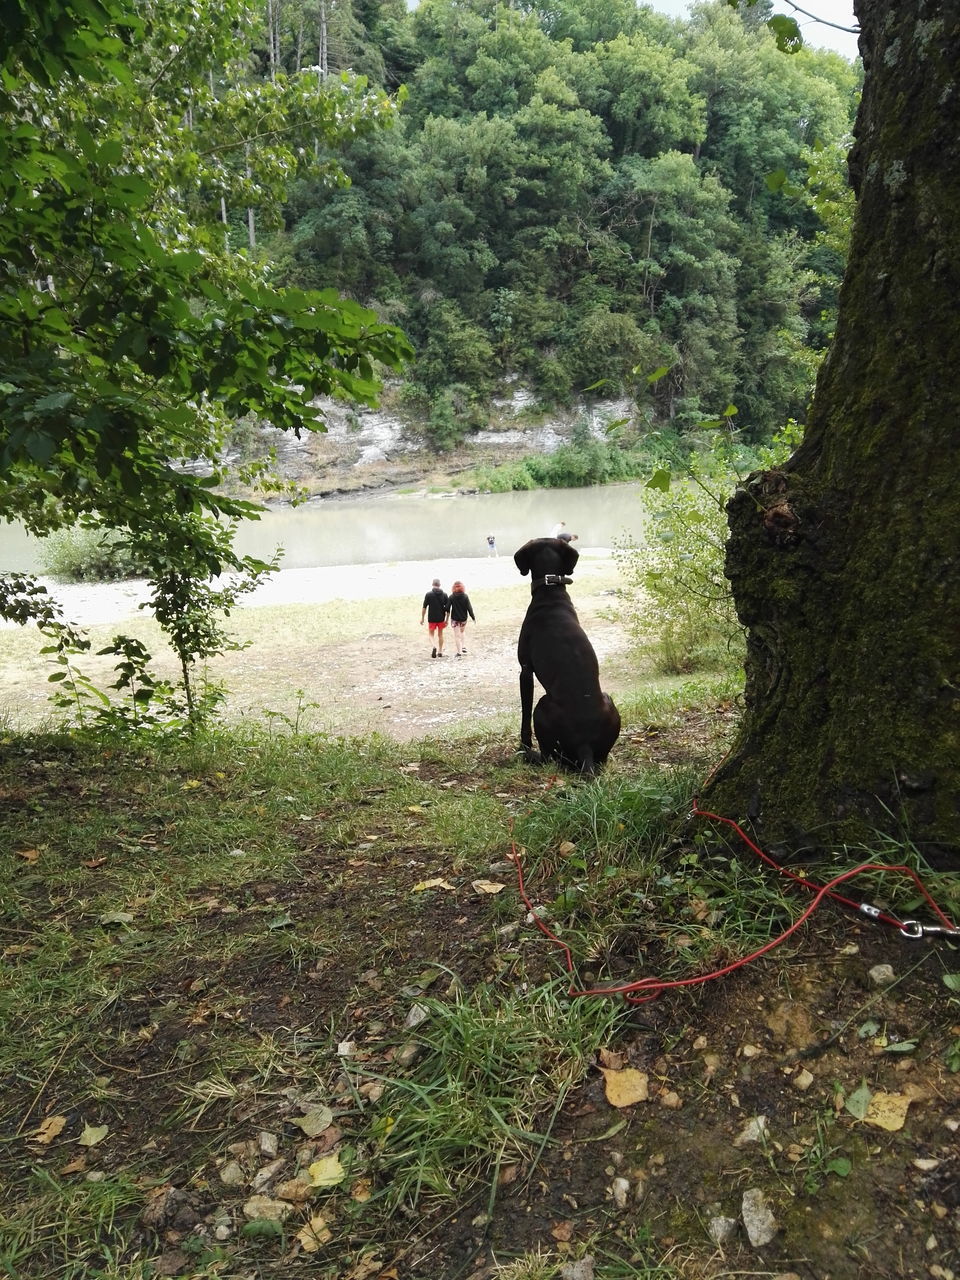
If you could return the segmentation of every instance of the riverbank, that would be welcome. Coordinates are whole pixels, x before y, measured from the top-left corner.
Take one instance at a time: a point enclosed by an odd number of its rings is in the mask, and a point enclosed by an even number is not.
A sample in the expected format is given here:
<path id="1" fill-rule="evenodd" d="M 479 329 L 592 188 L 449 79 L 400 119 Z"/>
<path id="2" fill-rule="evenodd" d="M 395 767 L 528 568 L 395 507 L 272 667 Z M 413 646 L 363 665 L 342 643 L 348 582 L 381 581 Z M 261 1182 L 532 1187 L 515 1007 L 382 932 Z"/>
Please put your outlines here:
<path id="1" fill-rule="evenodd" d="M 529 581 L 518 573 L 510 555 L 497 558 L 448 558 L 279 571 L 230 615 L 226 627 L 239 645 L 205 667 L 207 677 L 227 690 L 223 712 L 227 722 L 258 721 L 275 714 L 315 730 L 343 736 L 376 732 L 402 742 L 432 734 L 458 735 L 475 730 L 479 722 L 514 724 L 518 698 L 517 638 L 529 597 Z M 89 630 L 93 650 L 77 659 L 77 668 L 100 688 L 108 688 L 116 678 L 110 659 L 96 654 L 119 631 L 138 636 L 155 656 L 154 671 L 174 681 L 180 677 L 175 660 L 148 611 L 137 608 L 146 598 L 146 583 L 55 585 L 55 595 L 70 620 Z M 605 688 L 617 699 L 630 698 L 652 675 L 620 622 L 617 563 L 607 548 L 582 551 L 570 593 L 599 658 Z M 7 629 L 0 655 L 0 712 L 14 728 L 35 727 L 49 718 L 50 662 L 40 654 L 42 639 L 33 629 Z M 443 660 L 433 660 L 426 627 L 420 625 L 422 599 L 436 575 L 448 590 L 457 577 L 464 582 L 477 618 L 467 628 L 467 656 L 457 660 L 449 638 Z"/>
<path id="2" fill-rule="evenodd" d="M 351 602 L 411 598 L 418 604 L 437 576 L 447 591 L 457 578 L 464 582 L 468 591 L 489 590 L 523 584 L 510 555 L 444 558 L 350 565 L 279 569 L 239 605 L 237 610 L 284 606 L 325 604 L 338 600 Z M 39 580 L 59 604 L 68 620 L 81 627 L 105 625 L 140 615 L 149 598 L 148 582 L 140 579 L 113 583 L 64 583 L 42 576 Z M 608 577 L 614 567 L 610 548 L 583 548 L 574 579 L 581 584 Z M 0 626 L 15 627 L 11 622 Z"/>

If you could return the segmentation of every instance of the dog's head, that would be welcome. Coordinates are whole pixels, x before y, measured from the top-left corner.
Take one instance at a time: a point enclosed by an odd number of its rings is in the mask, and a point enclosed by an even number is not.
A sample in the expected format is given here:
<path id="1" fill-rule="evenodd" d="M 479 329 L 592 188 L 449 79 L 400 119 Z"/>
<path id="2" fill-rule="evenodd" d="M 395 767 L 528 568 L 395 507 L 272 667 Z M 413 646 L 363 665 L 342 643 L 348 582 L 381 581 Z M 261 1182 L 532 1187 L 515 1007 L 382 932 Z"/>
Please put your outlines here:
<path id="1" fill-rule="evenodd" d="M 579 558 L 579 552 L 569 543 L 561 539 L 549 537 L 541 537 L 529 541 L 516 551 L 514 558 L 517 568 L 522 575 L 532 574 L 535 579 L 547 574 L 571 575 Z"/>

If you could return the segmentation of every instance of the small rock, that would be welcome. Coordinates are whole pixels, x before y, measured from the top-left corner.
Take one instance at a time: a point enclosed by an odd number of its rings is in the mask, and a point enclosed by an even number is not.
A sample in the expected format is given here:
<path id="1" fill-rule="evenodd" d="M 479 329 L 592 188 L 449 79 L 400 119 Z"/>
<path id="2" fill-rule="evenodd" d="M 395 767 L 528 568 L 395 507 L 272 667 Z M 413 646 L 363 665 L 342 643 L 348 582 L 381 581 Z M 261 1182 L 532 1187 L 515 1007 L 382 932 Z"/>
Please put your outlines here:
<path id="1" fill-rule="evenodd" d="M 406 1029 L 413 1029 L 425 1021 L 429 1015 L 429 1011 L 426 1005 L 415 1003 L 411 1007 L 405 1019 L 403 1024 Z"/>
<path id="2" fill-rule="evenodd" d="M 762 1247 L 772 1241 L 780 1228 L 761 1189 L 752 1188 L 744 1192 L 741 1209 L 741 1217 L 751 1245 L 755 1248 Z"/>
<path id="3" fill-rule="evenodd" d="M 723 1216 L 717 1216 L 710 1219 L 708 1223 L 708 1233 L 712 1241 L 719 1247 L 729 1243 L 733 1238 L 737 1230 L 738 1224 L 736 1219 Z"/>
<path id="4" fill-rule="evenodd" d="M 766 1116 L 761 1115 L 752 1118 L 733 1142 L 734 1147 L 739 1148 L 748 1144 L 764 1140 L 769 1136 Z"/>
<path id="5" fill-rule="evenodd" d="M 721 1060 L 720 1056 L 714 1053 L 708 1053 L 703 1056 L 704 1069 L 704 1078 L 705 1082 L 709 1082 L 716 1073 L 721 1064 Z"/>
<path id="6" fill-rule="evenodd" d="M 254 1176 L 251 1183 L 252 1189 L 256 1192 L 261 1190 L 273 1180 L 285 1163 L 284 1158 L 279 1158 L 263 1166 Z"/>
<path id="7" fill-rule="evenodd" d="M 222 1183 L 227 1186 L 241 1186 L 246 1180 L 246 1175 L 239 1163 L 235 1160 L 230 1160 L 219 1170 L 219 1177 Z"/>
<path id="8" fill-rule="evenodd" d="M 414 1041 L 409 1041 L 398 1050 L 395 1059 L 396 1063 L 402 1067 L 410 1067 L 420 1055 L 422 1051 L 422 1046 Z"/>
<path id="9" fill-rule="evenodd" d="M 926 1172 L 932 1171 L 938 1168 L 940 1164 L 939 1159 L 929 1158 L 918 1158 L 912 1162 L 914 1167 L 921 1171 Z"/>
<path id="10" fill-rule="evenodd" d="M 707 1038 L 701 1034 L 694 1040 L 692 1047 L 695 1052 L 699 1052 L 707 1048 L 708 1042 Z"/>
<path id="11" fill-rule="evenodd" d="M 617 1177 L 612 1180 L 610 1191 L 615 1205 L 618 1209 L 622 1210 L 626 1208 L 629 1200 L 631 1185 L 629 1179 L 622 1177 Z"/>
<path id="12" fill-rule="evenodd" d="M 222 1242 L 230 1239 L 233 1233 L 233 1229 L 231 1224 L 227 1222 L 221 1222 L 214 1228 L 214 1235 L 217 1240 Z"/>
<path id="13" fill-rule="evenodd" d="M 887 964 L 878 964 L 871 968 L 868 975 L 871 983 L 874 987 L 881 989 L 888 987 L 896 980 L 896 975 L 891 965 Z"/>
<path id="14" fill-rule="evenodd" d="M 277 1200 L 265 1195 L 254 1195 L 244 1203 L 243 1208 L 244 1215 L 251 1220 L 257 1220 L 284 1221 L 293 1210 L 293 1205 Z"/>
<path id="15" fill-rule="evenodd" d="M 679 1109 L 683 1107 L 683 1102 L 681 1098 L 676 1092 L 669 1090 L 665 1090 L 660 1093 L 659 1098 L 660 1105 L 668 1109 Z"/>
<path id="16" fill-rule="evenodd" d="M 594 1258 L 590 1255 L 586 1255 L 581 1259 L 577 1261 L 563 1264 L 560 1269 L 561 1280 L 594 1280 Z"/>
<path id="17" fill-rule="evenodd" d="M 750 1059 L 760 1056 L 763 1052 L 761 1047 L 748 1043 L 743 1045 L 740 1051 L 742 1057 Z"/>
<path id="18" fill-rule="evenodd" d="M 259 1131 L 257 1138 L 258 1148 L 261 1156 L 268 1160 L 275 1158 L 278 1154 L 279 1140 L 278 1135 L 274 1133 L 266 1131 Z"/>
<path id="19" fill-rule="evenodd" d="M 815 1079 L 814 1075 L 807 1069 L 802 1069 L 791 1081 L 792 1086 L 802 1092 L 807 1091 L 812 1085 Z"/>
<path id="20" fill-rule="evenodd" d="M 960 1121 L 953 1118 L 948 1118 L 944 1120 L 944 1125 L 952 1132 L 956 1133 L 960 1128 Z"/>

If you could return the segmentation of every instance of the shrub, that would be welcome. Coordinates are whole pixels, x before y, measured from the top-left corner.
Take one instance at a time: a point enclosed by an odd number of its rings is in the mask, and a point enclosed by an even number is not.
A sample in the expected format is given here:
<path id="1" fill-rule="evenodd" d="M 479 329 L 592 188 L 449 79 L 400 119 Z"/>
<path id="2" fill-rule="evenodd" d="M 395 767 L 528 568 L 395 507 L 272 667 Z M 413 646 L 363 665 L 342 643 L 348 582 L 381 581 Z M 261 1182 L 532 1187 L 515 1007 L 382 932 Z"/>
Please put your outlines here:
<path id="1" fill-rule="evenodd" d="M 721 669 L 742 661 L 743 635 L 723 571 L 725 543 L 727 532 L 725 501 L 735 482 L 731 475 L 727 484 L 713 482 L 710 488 L 691 465 L 691 479 L 673 488 L 650 508 L 650 535 L 644 545 L 627 538 L 615 545 L 615 554 L 635 606 L 624 613 L 638 640 L 648 640 L 651 625 L 657 633 L 657 666 L 663 674 L 683 674 L 702 669 Z"/>
<path id="2" fill-rule="evenodd" d="M 74 526 L 51 533 L 44 541 L 41 548 L 41 562 L 44 572 L 62 581 L 83 581 L 108 582 L 145 576 L 144 564 L 133 549 L 116 533 L 100 528 Z"/>

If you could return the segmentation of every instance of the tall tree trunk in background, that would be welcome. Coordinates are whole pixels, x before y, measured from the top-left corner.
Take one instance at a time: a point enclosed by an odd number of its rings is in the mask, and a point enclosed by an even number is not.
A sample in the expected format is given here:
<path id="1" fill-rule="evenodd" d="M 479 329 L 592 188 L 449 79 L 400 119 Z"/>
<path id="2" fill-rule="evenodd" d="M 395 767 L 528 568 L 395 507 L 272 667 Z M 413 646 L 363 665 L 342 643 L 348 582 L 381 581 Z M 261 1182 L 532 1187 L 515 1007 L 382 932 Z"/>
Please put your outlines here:
<path id="1" fill-rule="evenodd" d="M 804 443 L 782 469 L 753 474 L 731 499 L 727 569 L 741 619 L 748 629 L 746 712 L 740 740 L 707 788 L 711 808 L 754 819 L 765 839 L 796 849 L 847 839 L 865 839 L 876 829 L 913 839 L 936 865 L 960 867 L 960 240 L 960 4 L 955 0 L 858 0 L 865 83 L 849 167 L 859 204 L 834 343 L 820 375 Z"/>

